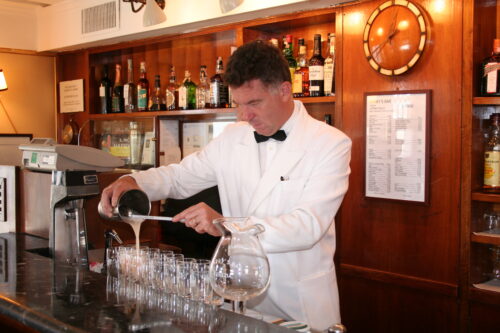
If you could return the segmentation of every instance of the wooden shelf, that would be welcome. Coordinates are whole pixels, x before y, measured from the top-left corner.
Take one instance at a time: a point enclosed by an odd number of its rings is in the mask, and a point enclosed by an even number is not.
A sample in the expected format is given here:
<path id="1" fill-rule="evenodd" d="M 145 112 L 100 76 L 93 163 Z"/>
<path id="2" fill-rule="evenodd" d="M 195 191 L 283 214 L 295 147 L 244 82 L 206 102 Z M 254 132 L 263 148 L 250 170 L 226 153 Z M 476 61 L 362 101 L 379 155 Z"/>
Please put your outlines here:
<path id="1" fill-rule="evenodd" d="M 476 105 L 499 105 L 500 107 L 500 97 L 474 97 L 473 100 L 473 104 Z"/>
<path id="2" fill-rule="evenodd" d="M 496 245 L 500 246 L 500 235 L 496 235 L 492 234 L 491 235 L 479 234 L 473 234 L 475 233 L 471 234 L 471 241 L 475 243 L 487 244 L 492 245 Z"/>
<path id="3" fill-rule="evenodd" d="M 480 192 L 473 192 L 471 196 L 472 200 L 475 201 L 485 202 L 496 203 L 500 203 L 500 194 L 488 194 Z"/>
<path id="4" fill-rule="evenodd" d="M 500 293 L 494 291 L 477 288 L 473 286 L 469 289 L 469 298 L 472 300 L 483 303 L 490 304 L 498 306 L 500 305 L 500 297 L 498 297 Z"/>
<path id="5" fill-rule="evenodd" d="M 324 103 L 335 103 L 336 99 L 336 96 L 324 96 L 322 97 L 311 97 L 295 98 L 295 100 L 299 100 L 303 103 L 305 104 Z"/>

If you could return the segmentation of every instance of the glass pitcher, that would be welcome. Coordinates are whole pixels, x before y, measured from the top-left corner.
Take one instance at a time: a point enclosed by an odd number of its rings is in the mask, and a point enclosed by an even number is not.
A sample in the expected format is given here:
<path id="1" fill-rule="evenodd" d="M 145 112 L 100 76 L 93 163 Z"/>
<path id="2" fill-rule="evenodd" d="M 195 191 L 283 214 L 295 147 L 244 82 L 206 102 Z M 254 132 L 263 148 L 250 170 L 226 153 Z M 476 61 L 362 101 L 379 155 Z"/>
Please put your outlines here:
<path id="1" fill-rule="evenodd" d="M 261 294 L 267 289 L 270 279 L 270 268 L 268 259 L 261 245 L 257 236 L 265 230 L 263 226 L 259 224 L 251 224 L 248 218 L 221 218 L 213 221 L 217 228 L 221 231 L 222 235 L 212 258 L 210 266 L 210 282 L 215 292 L 225 298 L 233 301 L 233 311 L 236 304 L 237 310 L 240 314 L 245 314 L 245 301 Z"/>

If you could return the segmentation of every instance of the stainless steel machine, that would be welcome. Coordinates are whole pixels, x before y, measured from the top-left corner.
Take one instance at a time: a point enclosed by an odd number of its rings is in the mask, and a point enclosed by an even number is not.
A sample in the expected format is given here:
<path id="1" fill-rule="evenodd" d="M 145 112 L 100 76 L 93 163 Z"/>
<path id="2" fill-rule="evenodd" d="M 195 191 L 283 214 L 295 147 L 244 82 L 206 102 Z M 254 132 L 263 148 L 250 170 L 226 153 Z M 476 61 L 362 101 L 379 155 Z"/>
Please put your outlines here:
<path id="1" fill-rule="evenodd" d="M 22 151 L 22 165 L 26 168 L 36 172 L 52 172 L 50 191 L 50 218 L 51 222 L 49 234 L 49 248 L 52 258 L 57 262 L 62 262 L 88 268 L 88 245 L 86 228 L 85 213 L 83 207 L 84 199 L 100 193 L 97 172 L 108 171 L 123 165 L 123 161 L 101 150 L 85 146 L 65 145 L 56 144 L 38 139 L 33 139 L 30 144 L 18 146 Z"/>

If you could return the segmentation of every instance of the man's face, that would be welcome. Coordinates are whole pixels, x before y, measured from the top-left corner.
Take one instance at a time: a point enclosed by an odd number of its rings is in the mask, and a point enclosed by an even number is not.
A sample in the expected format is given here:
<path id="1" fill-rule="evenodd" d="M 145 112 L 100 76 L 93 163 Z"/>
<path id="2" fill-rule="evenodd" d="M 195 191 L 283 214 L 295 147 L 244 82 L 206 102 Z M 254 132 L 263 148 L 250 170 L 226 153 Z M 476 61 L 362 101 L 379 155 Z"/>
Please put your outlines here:
<path id="1" fill-rule="evenodd" d="M 239 120 L 248 122 L 258 134 L 269 136 L 277 132 L 290 116 L 293 111 L 293 107 L 290 107 L 290 82 L 283 82 L 281 85 L 266 87 L 258 78 L 244 83 L 241 87 L 231 89 L 233 101 L 237 104 L 238 116 Z"/>

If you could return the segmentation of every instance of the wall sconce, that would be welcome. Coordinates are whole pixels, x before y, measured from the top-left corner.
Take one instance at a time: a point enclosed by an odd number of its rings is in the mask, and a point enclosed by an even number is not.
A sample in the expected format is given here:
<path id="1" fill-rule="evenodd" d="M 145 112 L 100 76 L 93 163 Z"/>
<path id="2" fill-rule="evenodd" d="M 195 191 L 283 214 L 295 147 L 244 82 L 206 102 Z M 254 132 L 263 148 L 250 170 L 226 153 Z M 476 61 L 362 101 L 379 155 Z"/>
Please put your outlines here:
<path id="1" fill-rule="evenodd" d="M 165 7 L 165 0 L 123 0 L 123 2 L 128 2 L 131 4 L 131 8 L 134 13 L 139 12 L 145 5 L 145 11 L 143 17 L 143 26 L 145 27 L 155 25 L 163 22 L 166 20 L 166 16 L 163 10 Z M 138 3 L 141 5 L 137 8 L 134 8 L 136 3 Z"/>
<path id="2" fill-rule="evenodd" d="M 5 78 L 4 73 L 2 69 L 0 69 L 0 91 L 4 91 L 8 89 L 7 83 Z M 0 105 L 1 105 L 8 120 L 15 133 L 17 134 L 17 131 L 11 120 L 3 103 L 0 98 Z"/>

